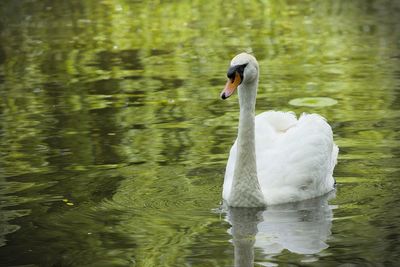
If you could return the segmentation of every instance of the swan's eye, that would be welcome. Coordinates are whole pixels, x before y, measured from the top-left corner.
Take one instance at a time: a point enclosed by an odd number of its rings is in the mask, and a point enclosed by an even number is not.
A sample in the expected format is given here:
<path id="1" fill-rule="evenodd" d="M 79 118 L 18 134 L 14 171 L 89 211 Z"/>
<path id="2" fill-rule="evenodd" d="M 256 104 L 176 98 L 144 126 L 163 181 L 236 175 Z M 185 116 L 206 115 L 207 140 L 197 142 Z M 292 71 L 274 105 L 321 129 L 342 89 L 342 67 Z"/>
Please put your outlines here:
<path id="1" fill-rule="evenodd" d="M 235 74 L 236 72 L 240 75 L 241 81 L 243 80 L 243 76 L 244 70 L 247 65 L 248 64 L 244 64 L 240 65 L 235 65 L 230 67 L 227 72 L 227 77 L 233 82 L 235 78 Z"/>

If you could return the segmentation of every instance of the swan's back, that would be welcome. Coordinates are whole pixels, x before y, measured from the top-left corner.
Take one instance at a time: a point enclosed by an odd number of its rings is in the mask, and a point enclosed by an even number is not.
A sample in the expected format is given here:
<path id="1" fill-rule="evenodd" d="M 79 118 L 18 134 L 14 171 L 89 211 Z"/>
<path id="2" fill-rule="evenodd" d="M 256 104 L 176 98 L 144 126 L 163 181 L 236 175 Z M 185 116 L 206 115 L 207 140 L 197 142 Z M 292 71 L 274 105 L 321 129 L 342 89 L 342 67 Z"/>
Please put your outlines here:
<path id="1" fill-rule="evenodd" d="M 255 119 L 255 138 L 258 180 L 267 205 L 298 201 L 311 198 L 325 194 L 334 188 L 333 170 L 337 159 L 338 149 L 333 141 L 332 130 L 323 117 L 316 114 L 304 114 L 298 120 L 292 112 L 283 112 L 269 111 L 257 115 Z M 236 158 L 236 140 L 231 149 L 225 175 L 223 194 L 224 200 L 229 196 L 231 188 Z"/>

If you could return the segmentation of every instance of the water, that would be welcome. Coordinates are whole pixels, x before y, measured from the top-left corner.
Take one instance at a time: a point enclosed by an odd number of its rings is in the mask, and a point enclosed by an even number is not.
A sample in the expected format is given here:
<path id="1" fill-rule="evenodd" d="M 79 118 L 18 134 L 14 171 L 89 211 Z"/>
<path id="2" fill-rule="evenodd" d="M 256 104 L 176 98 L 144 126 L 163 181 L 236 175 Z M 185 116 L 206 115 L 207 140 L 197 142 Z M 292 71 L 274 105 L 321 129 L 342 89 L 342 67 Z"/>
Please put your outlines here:
<path id="1" fill-rule="evenodd" d="M 395 266 L 400 258 L 399 234 L 400 230 L 400 167 L 400 6 L 398 1 L 245 1 L 233 2 L 215 1 L 144 3 L 133 1 L 1 1 L 0 9 L 0 266 L 225 266 L 242 265 L 271 266 L 283 264 L 315 266 L 338 266 L 342 264 L 381 266 Z M 329 120 L 340 148 L 339 164 L 335 170 L 337 189 L 332 195 L 303 203 L 273 207 L 266 210 L 219 210 L 224 169 L 229 149 L 236 135 L 238 111 L 237 96 L 222 102 L 218 97 L 225 82 L 225 73 L 231 58 L 240 51 L 253 52 L 259 60 L 261 72 L 257 112 L 271 109 L 321 113 Z M 330 106 L 292 106 L 290 100 L 305 97 L 328 97 L 338 102 Z"/>

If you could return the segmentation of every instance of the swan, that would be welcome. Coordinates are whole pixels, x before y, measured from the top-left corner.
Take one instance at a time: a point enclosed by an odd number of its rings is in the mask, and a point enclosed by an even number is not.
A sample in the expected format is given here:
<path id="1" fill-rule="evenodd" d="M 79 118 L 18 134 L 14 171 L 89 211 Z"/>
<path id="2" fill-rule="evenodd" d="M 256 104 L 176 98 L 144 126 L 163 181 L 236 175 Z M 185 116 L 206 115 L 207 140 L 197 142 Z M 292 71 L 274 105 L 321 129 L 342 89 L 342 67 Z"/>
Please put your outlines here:
<path id="1" fill-rule="evenodd" d="M 259 75 L 259 64 L 253 55 L 242 53 L 234 57 L 227 72 L 228 80 L 220 96 L 224 100 L 231 96 L 237 87 L 240 110 L 238 132 L 237 138 L 230 150 L 225 173 L 222 196 L 225 204 L 231 207 L 259 207 L 300 201 L 320 196 L 334 189 L 335 183 L 333 176 L 333 170 L 336 164 L 339 150 L 333 140 L 333 134 L 330 126 L 323 117 L 317 114 L 302 114 L 298 120 L 293 112 L 268 111 L 255 116 L 255 106 Z"/>

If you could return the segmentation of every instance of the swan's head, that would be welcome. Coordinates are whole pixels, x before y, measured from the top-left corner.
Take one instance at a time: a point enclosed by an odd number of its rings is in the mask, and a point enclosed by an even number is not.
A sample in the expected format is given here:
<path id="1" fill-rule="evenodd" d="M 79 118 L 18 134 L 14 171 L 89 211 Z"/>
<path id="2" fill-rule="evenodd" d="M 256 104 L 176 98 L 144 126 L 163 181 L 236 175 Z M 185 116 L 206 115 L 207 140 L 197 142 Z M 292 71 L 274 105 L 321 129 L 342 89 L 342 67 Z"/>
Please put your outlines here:
<path id="1" fill-rule="evenodd" d="M 233 58 L 227 72 L 228 81 L 227 82 L 224 89 L 221 94 L 221 98 L 225 99 L 232 95 L 236 88 L 242 84 L 252 83 L 257 82 L 258 76 L 258 63 L 254 56 L 246 53 L 240 53 Z"/>

